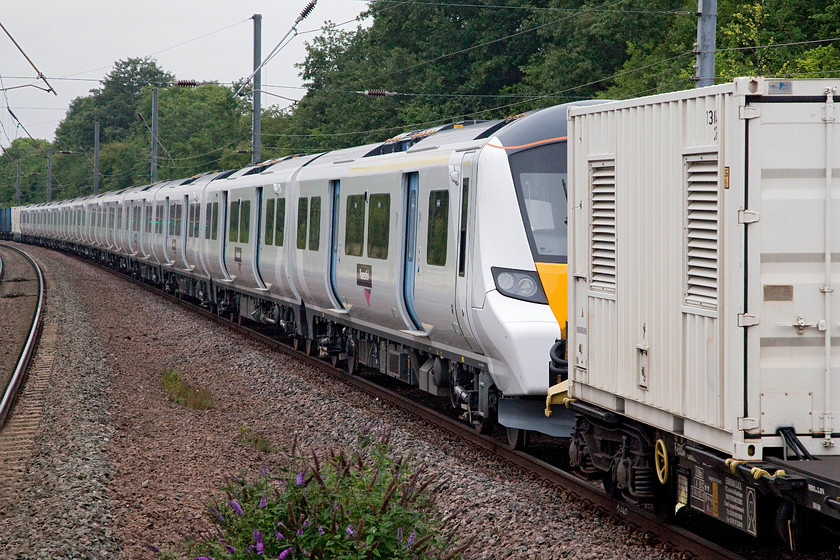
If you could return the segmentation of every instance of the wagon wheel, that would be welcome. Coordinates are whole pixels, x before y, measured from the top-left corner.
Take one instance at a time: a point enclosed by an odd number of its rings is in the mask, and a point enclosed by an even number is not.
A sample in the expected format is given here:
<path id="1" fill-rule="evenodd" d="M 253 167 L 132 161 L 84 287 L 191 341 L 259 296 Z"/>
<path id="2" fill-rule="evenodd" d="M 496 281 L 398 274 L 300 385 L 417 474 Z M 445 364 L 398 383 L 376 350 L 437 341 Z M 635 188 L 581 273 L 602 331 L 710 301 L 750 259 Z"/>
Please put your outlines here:
<path id="1" fill-rule="evenodd" d="M 669 462 L 667 450 L 665 443 L 662 439 L 658 439 L 655 444 L 654 453 L 654 460 L 657 477 L 661 485 L 666 485 L 668 481 L 669 471 Z"/>
<path id="2" fill-rule="evenodd" d="M 355 341 L 351 339 L 347 345 L 347 349 L 346 368 L 349 374 L 353 375 L 357 373 L 359 368 L 357 356 L 357 347 Z"/>
<path id="3" fill-rule="evenodd" d="M 520 450 L 525 448 L 528 443 L 528 430 L 508 427 L 506 429 L 508 446 L 514 450 Z"/>
<path id="4" fill-rule="evenodd" d="M 307 338 L 305 343 L 306 349 L 306 355 L 316 357 L 319 355 L 319 348 L 317 342 L 313 339 Z"/>

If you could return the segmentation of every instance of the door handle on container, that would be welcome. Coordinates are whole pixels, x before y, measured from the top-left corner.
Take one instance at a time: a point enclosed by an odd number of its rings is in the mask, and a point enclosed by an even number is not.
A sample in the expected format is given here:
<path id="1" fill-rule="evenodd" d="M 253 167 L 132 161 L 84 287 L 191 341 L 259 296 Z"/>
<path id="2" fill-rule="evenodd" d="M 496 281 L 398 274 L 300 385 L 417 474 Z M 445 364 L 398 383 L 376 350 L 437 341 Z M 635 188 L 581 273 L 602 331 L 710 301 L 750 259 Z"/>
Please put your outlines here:
<path id="1" fill-rule="evenodd" d="M 827 327 L 825 320 L 820 320 L 816 322 L 806 322 L 802 316 L 798 316 L 793 323 L 777 323 L 777 326 L 782 327 L 792 327 L 797 330 L 797 335 L 802 335 L 805 328 L 811 328 L 816 327 L 820 331 L 825 331 Z"/>

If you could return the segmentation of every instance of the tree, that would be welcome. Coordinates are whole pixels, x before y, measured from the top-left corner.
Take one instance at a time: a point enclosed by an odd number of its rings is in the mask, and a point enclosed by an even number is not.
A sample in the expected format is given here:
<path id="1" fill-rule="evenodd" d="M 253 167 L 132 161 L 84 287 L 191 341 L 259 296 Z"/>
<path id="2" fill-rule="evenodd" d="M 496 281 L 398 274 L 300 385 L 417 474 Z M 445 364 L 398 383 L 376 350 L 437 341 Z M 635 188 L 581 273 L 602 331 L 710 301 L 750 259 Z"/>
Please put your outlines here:
<path id="1" fill-rule="evenodd" d="M 137 111 L 145 87 L 152 86 L 158 87 L 174 82 L 174 76 L 158 67 L 154 60 L 147 58 L 130 58 L 123 61 L 117 61 L 113 69 L 103 80 L 101 88 L 93 89 L 90 96 L 77 98 L 72 103 L 65 118 L 59 125 L 56 131 L 56 147 L 61 150 L 74 150 L 81 147 L 87 150 L 93 149 L 94 139 L 94 122 L 100 122 L 100 138 L 102 143 L 124 140 L 137 125 Z"/>

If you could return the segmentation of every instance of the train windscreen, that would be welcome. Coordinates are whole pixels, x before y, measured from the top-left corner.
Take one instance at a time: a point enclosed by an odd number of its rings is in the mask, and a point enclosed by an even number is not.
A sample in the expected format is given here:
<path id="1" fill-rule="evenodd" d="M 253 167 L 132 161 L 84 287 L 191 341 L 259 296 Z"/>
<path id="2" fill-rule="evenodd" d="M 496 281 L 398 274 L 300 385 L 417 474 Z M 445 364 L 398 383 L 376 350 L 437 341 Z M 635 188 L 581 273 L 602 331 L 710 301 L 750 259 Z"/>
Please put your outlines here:
<path id="1" fill-rule="evenodd" d="M 567 186 L 566 141 L 542 145 L 513 153 L 509 156 L 509 160 L 521 212 L 535 262 L 544 262 L 567 263 Z"/>

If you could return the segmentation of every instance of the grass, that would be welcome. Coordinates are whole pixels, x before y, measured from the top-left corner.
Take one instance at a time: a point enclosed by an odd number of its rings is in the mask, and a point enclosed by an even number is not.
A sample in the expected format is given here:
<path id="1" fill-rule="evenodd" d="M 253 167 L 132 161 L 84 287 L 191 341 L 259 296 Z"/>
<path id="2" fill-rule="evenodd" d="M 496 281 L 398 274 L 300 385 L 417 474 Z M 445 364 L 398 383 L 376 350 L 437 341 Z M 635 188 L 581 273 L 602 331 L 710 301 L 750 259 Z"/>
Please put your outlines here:
<path id="1" fill-rule="evenodd" d="M 163 373 L 162 378 L 163 385 L 169 398 L 173 401 L 181 405 L 194 410 L 206 410 L 212 408 L 214 403 L 212 394 L 208 389 L 192 385 L 183 381 L 179 372 L 170 368 L 166 368 Z"/>
<path id="2" fill-rule="evenodd" d="M 255 432 L 247 425 L 240 426 L 237 440 L 241 444 L 263 453 L 270 453 L 274 451 L 274 447 L 270 441 L 259 433 Z"/>

